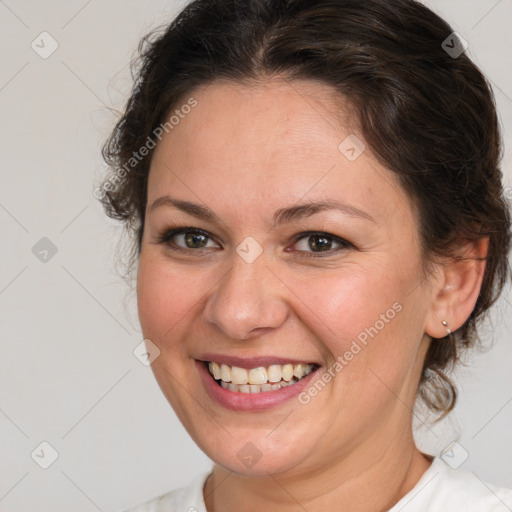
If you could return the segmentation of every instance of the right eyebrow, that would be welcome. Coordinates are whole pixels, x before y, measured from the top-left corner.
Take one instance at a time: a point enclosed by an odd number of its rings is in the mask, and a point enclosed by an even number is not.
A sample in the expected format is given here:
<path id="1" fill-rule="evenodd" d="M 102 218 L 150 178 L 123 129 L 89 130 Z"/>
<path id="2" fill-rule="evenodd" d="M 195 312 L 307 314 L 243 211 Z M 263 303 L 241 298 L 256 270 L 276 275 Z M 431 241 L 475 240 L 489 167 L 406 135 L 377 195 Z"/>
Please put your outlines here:
<path id="1" fill-rule="evenodd" d="M 222 222 L 218 216 L 211 209 L 206 206 L 182 200 L 176 199 L 167 195 L 158 198 L 149 206 L 148 211 L 150 212 L 159 207 L 165 206 L 169 206 L 173 207 L 198 218 L 215 222 L 220 223 Z"/>

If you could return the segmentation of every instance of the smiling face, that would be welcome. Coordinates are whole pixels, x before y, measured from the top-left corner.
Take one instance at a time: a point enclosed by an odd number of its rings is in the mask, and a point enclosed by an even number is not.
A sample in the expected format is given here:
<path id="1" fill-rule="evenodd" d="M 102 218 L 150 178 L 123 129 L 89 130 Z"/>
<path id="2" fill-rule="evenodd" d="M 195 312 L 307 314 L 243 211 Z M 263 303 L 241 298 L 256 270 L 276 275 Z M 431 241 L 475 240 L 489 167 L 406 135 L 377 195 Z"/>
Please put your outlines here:
<path id="1" fill-rule="evenodd" d="M 218 82 L 193 92 L 198 105 L 160 141 L 153 157 L 148 184 L 148 205 L 138 273 L 138 306 L 143 335 L 162 351 L 151 367 L 162 390 L 191 436 L 212 460 L 229 469 L 242 474 L 306 473 L 343 459 L 366 460 L 356 454 L 371 453 L 378 459 L 395 439 L 410 440 L 411 409 L 428 343 L 424 326 L 434 294 L 430 281 L 424 277 L 417 222 L 411 202 L 393 173 L 379 165 L 368 147 L 356 158 L 359 147 L 353 136 L 362 137 L 348 118 L 339 122 L 340 101 L 329 87 L 308 81 L 282 82 L 275 80 L 257 86 Z M 210 365 L 218 381 L 206 370 L 211 360 L 220 366 Z M 246 378 L 260 384 L 243 387 Z"/>

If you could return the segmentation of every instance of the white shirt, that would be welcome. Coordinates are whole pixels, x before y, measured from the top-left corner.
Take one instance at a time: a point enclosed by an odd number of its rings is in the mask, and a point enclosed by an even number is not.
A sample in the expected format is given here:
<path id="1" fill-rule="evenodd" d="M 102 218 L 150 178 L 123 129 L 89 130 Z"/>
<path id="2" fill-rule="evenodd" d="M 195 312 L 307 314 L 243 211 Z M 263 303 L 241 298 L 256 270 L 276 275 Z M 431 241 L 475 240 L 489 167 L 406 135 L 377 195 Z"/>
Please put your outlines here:
<path id="1" fill-rule="evenodd" d="M 494 487 L 484 482 L 473 473 L 459 469 L 452 469 L 439 458 L 434 458 L 433 462 L 411 491 L 387 512 L 512 512 L 512 490 Z M 125 512 L 207 512 L 203 497 L 203 487 L 210 472 L 199 476 L 188 486 L 160 496 Z"/>

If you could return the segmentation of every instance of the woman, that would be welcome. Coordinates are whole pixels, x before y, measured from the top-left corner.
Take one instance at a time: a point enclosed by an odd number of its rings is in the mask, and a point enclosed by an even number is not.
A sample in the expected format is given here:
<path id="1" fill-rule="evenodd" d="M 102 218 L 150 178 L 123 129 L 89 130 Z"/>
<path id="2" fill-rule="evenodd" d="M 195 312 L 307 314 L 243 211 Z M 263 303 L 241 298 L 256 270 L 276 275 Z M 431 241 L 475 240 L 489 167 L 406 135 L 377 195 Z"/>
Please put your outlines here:
<path id="1" fill-rule="evenodd" d="M 412 411 L 418 398 L 440 417 L 452 410 L 457 393 L 445 372 L 476 339 L 476 325 L 496 299 L 509 276 L 510 217 L 502 194 L 499 133 L 491 91 L 484 77 L 464 53 L 464 42 L 445 22 L 421 4 L 408 0 L 249 0 L 195 0 L 159 35 L 145 39 L 135 87 L 125 112 L 103 151 L 112 171 L 103 186 L 103 202 L 110 216 L 125 221 L 135 236 L 139 316 L 152 369 L 162 391 L 197 444 L 215 463 L 212 471 L 189 486 L 132 509 L 138 511 L 232 510 L 455 511 L 506 510 L 512 508 L 512 492 L 494 487 L 419 450 L 413 442 Z"/>

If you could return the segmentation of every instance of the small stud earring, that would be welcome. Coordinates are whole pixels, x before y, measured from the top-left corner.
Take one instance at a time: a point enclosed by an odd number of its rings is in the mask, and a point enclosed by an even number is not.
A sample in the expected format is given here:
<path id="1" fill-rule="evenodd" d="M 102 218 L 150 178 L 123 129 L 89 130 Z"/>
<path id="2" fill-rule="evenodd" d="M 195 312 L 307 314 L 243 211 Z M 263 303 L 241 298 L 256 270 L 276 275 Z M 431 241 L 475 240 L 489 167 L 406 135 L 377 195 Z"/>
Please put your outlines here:
<path id="1" fill-rule="evenodd" d="M 447 334 L 451 334 L 451 330 L 450 330 L 448 325 L 449 325 L 447 321 L 445 320 L 443 320 L 442 323 L 442 325 L 446 328 Z"/>

